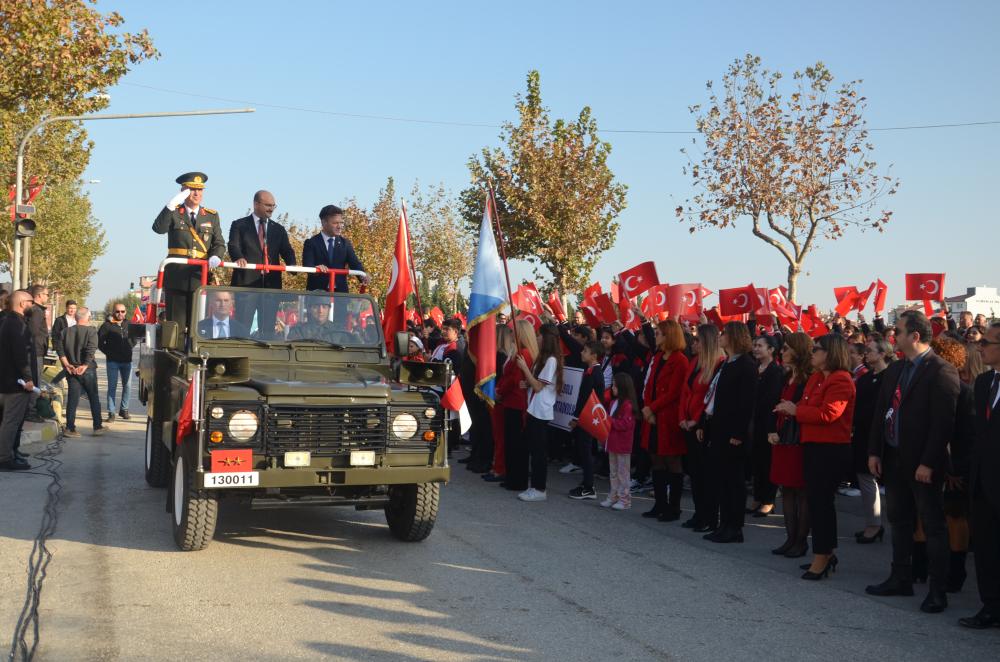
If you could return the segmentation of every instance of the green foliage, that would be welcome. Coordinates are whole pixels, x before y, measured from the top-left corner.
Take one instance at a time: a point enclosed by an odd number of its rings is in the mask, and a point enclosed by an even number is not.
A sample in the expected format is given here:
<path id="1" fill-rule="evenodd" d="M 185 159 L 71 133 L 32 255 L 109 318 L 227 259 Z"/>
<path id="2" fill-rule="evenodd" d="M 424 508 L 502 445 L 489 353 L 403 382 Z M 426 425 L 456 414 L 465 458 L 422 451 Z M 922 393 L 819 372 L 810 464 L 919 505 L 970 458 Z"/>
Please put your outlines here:
<path id="1" fill-rule="evenodd" d="M 143 308 L 140 296 L 126 291 L 108 300 L 104 305 L 102 311 L 105 318 L 110 317 L 113 306 L 120 303 L 125 305 L 126 311 L 126 320 L 130 320 L 132 315 L 136 308 Z"/>

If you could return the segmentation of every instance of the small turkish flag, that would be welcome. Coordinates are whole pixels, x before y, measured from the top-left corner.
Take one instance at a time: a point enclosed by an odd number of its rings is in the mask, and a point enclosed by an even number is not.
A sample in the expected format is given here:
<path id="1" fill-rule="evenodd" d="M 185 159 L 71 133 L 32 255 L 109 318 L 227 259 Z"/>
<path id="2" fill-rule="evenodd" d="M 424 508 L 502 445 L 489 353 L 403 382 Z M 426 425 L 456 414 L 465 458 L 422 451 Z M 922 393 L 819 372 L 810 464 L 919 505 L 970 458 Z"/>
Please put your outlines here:
<path id="1" fill-rule="evenodd" d="M 675 315 L 687 320 L 697 320 L 702 310 L 702 302 L 700 294 L 701 284 L 689 284 L 670 285 L 667 294 L 667 306 L 671 315 Z"/>
<path id="2" fill-rule="evenodd" d="M 633 267 L 623 272 L 619 276 L 619 280 L 623 292 L 631 298 L 635 297 L 640 294 L 659 284 L 654 262 L 647 261 Z"/>
<path id="3" fill-rule="evenodd" d="M 759 316 L 765 316 L 770 315 L 772 311 L 770 304 L 769 292 L 767 288 L 755 288 L 757 296 L 758 306 L 755 314 Z"/>
<path id="4" fill-rule="evenodd" d="M 529 322 L 537 333 L 542 325 L 539 317 L 531 313 L 525 312 L 520 312 L 517 317 L 517 320 L 523 320 Z"/>
<path id="5" fill-rule="evenodd" d="M 618 320 L 618 315 L 614 304 L 608 294 L 603 293 L 594 296 L 592 300 L 597 308 L 597 318 L 604 324 L 610 324 Z"/>
<path id="6" fill-rule="evenodd" d="M 856 307 L 858 302 L 859 292 L 855 286 L 847 286 L 843 287 L 838 287 L 834 288 L 835 297 L 838 303 L 835 309 L 838 315 L 844 316 Z"/>
<path id="7" fill-rule="evenodd" d="M 460 431 L 463 435 L 471 428 L 472 420 L 461 387 L 460 380 L 456 377 L 452 377 L 453 381 L 440 399 L 440 403 L 443 408 L 457 413 L 460 424 Z"/>
<path id="8" fill-rule="evenodd" d="M 918 274 L 906 274 L 905 278 L 906 288 L 905 296 L 907 300 L 916 300 L 939 301 L 944 300 L 944 289 L 945 273 L 920 273 Z"/>
<path id="9" fill-rule="evenodd" d="M 228 449 L 224 450 L 211 450 L 211 472 L 215 473 L 224 472 L 244 472 L 253 470 L 252 449 Z"/>
<path id="10" fill-rule="evenodd" d="M 823 321 L 818 313 L 815 305 L 811 305 L 802 313 L 801 324 L 803 329 L 811 338 L 816 338 L 829 333 L 829 328 Z"/>
<path id="11" fill-rule="evenodd" d="M 625 328 L 631 331 L 638 331 L 641 327 L 641 322 L 638 316 L 632 308 L 632 304 L 628 296 L 623 293 L 618 303 L 619 316 Z"/>
<path id="12" fill-rule="evenodd" d="M 617 305 L 621 298 L 621 288 L 618 282 L 612 281 L 610 289 L 610 295 L 613 302 Z"/>
<path id="13" fill-rule="evenodd" d="M 534 284 L 530 283 L 519 286 L 512 296 L 513 303 L 515 307 L 524 312 L 539 316 L 543 313 L 542 301 L 537 289 Z"/>
<path id="14" fill-rule="evenodd" d="M 872 282 L 868 288 L 864 292 L 859 292 L 856 305 L 856 309 L 860 312 L 866 307 L 871 296 L 877 287 L 877 282 Z"/>
<path id="15" fill-rule="evenodd" d="M 553 313 L 560 322 L 564 322 L 568 319 L 564 309 L 557 290 L 553 290 L 549 295 L 548 304 Z"/>
<path id="16" fill-rule="evenodd" d="M 874 303 L 874 310 L 876 314 L 880 314 L 884 311 L 886 300 L 887 288 L 886 284 L 879 279 L 877 279 Z"/>
<path id="17" fill-rule="evenodd" d="M 599 294 L 602 292 L 601 286 L 599 282 L 595 282 L 584 290 L 584 300 L 591 299 L 594 295 Z"/>
<path id="18" fill-rule="evenodd" d="M 439 327 L 443 324 L 444 318 L 444 312 L 438 307 L 436 306 L 429 311 L 429 315 L 434 322 Z"/>
<path id="19" fill-rule="evenodd" d="M 145 322 L 145 316 L 138 305 L 134 310 L 131 317 L 131 323 L 141 324 Z"/>
<path id="20" fill-rule="evenodd" d="M 648 317 L 653 317 L 658 313 L 667 313 L 669 310 L 669 294 L 670 284 L 658 284 L 649 290 L 646 297 L 644 311 Z"/>
<path id="21" fill-rule="evenodd" d="M 606 442 L 609 436 L 611 428 L 611 423 L 606 410 L 597 397 L 596 392 L 591 392 L 590 396 L 585 404 L 578 420 L 578 426 L 593 437 L 602 443 Z"/>
<path id="22" fill-rule="evenodd" d="M 740 288 L 719 289 L 719 297 L 720 303 L 719 307 L 721 315 L 735 315 L 748 314 L 755 311 L 759 305 L 756 288 L 751 284 Z"/>

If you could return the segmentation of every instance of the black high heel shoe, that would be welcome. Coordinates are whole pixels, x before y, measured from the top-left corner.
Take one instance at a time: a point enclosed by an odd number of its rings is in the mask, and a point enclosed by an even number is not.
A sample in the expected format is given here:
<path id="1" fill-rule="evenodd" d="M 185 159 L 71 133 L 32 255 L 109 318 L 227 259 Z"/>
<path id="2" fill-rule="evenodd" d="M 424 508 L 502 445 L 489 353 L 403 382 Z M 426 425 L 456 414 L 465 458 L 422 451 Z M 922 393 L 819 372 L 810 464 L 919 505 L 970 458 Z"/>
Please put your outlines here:
<path id="1" fill-rule="evenodd" d="M 805 580 L 817 581 L 826 578 L 831 572 L 835 573 L 838 562 L 837 556 L 832 555 L 823 570 L 818 573 L 813 572 L 810 570 L 811 564 L 806 564 L 801 567 L 806 569 L 806 572 L 800 577 Z"/>
<path id="2" fill-rule="evenodd" d="M 855 539 L 858 544 L 871 544 L 877 541 L 882 542 L 884 538 L 885 531 L 884 527 L 880 527 L 876 533 L 870 537 L 865 536 L 863 531 L 859 532 Z"/>

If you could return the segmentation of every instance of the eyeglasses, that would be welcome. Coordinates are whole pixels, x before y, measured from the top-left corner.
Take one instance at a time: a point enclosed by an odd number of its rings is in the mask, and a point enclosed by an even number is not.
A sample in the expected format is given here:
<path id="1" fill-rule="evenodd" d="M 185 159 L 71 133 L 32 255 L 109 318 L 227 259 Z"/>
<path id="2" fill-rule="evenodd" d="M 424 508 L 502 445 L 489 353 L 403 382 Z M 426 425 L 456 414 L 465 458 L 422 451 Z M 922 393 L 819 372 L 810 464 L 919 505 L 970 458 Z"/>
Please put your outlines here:
<path id="1" fill-rule="evenodd" d="M 126 312 L 127 311 L 123 309 L 119 309 L 117 310 L 113 310 L 114 314 L 125 314 Z"/>

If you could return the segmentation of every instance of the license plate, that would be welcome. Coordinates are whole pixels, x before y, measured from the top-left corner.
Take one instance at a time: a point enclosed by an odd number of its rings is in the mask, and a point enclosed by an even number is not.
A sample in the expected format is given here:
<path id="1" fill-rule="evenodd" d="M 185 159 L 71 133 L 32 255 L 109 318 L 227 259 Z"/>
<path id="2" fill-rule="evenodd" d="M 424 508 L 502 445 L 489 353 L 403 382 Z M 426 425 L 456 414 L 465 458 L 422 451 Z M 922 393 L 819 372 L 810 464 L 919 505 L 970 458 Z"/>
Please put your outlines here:
<path id="1" fill-rule="evenodd" d="M 204 486 L 206 489 L 231 487 L 250 487 L 259 485 L 259 472 L 254 471 L 252 472 L 242 472 L 204 473 Z"/>
<path id="2" fill-rule="evenodd" d="M 374 466 L 375 462 L 375 451 L 352 451 L 350 457 L 350 464 L 353 466 Z"/>

